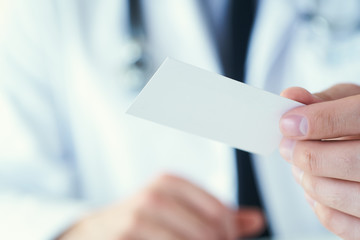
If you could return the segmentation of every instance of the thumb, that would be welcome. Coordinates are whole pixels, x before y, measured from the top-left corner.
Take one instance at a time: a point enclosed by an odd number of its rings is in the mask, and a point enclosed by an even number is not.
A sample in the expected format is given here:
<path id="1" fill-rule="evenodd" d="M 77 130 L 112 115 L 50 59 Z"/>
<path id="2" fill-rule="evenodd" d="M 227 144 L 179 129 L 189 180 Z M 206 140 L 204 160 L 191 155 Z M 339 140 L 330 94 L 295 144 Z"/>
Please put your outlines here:
<path id="1" fill-rule="evenodd" d="M 252 236 L 259 235 L 264 231 L 265 227 L 265 218 L 262 211 L 260 209 L 254 208 L 245 208 L 236 211 L 233 218 L 234 228 L 234 238 L 239 238 L 248 237 Z"/>
<path id="2" fill-rule="evenodd" d="M 300 88 L 289 88 L 281 94 L 286 97 L 291 97 L 291 99 L 298 100 L 309 105 L 296 108 L 289 111 L 283 115 L 280 121 L 280 129 L 284 136 L 300 140 L 310 139 L 313 140 L 328 139 L 351 136 L 357 136 L 360 134 L 359 125 L 359 117 L 358 104 L 360 101 L 360 86 L 352 84 L 338 84 L 322 92 L 313 95 L 304 89 Z"/>

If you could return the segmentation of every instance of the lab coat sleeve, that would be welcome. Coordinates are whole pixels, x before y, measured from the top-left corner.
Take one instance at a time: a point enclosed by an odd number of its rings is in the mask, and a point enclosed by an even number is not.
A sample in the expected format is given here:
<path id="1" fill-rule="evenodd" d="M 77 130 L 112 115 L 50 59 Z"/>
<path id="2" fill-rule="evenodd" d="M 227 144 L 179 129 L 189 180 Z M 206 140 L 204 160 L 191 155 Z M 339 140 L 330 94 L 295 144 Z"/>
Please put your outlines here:
<path id="1" fill-rule="evenodd" d="M 64 111 L 61 111 L 56 98 L 52 93 L 54 85 L 53 73 L 61 60 L 61 28 L 57 18 L 55 1 L 22 1 L 14 0 L 8 1 L 0 0 L 0 132 L 0 239 L 53 239 L 83 215 L 88 209 L 86 203 L 78 193 L 79 182 L 77 176 L 69 142 L 64 133 L 70 130 L 65 127 L 66 117 Z M 61 70 L 56 72 L 61 75 Z"/>

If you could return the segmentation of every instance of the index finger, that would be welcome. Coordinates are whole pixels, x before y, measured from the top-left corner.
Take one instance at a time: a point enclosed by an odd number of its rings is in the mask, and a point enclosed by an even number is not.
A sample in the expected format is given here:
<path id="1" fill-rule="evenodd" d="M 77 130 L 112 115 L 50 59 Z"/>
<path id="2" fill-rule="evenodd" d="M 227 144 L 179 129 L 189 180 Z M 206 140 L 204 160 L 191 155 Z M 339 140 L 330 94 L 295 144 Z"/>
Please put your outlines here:
<path id="1" fill-rule="evenodd" d="M 347 136 L 352 136 L 360 134 L 360 95 L 356 95 L 336 100 L 323 102 L 322 102 L 296 108 L 291 110 L 283 115 L 280 121 L 280 130 L 285 137 L 300 140 L 318 140 L 335 138 Z"/>

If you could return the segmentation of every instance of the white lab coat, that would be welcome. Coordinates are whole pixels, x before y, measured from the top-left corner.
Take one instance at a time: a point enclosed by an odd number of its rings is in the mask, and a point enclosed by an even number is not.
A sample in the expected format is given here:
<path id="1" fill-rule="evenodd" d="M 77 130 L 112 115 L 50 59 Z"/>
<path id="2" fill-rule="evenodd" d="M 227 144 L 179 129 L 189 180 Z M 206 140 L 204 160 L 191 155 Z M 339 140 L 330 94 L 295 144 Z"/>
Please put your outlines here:
<path id="1" fill-rule="evenodd" d="M 0 239 L 48 239 L 61 232 L 80 216 L 90 210 L 108 203 L 122 200 L 141 188 L 154 176 L 166 170 L 190 179 L 216 196 L 231 207 L 236 201 L 235 163 L 233 151 L 224 145 L 156 125 L 123 114 L 136 95 L 128 90 L 125 74 L 128 60 L 127 15 L 126 1 L 110 0 L 73 1 L 17 0 L 4 4 L 2 11 L 0 58 L 0 225 Z M 220 73 L 221 70 L 214 46 L 196 1 L 188 0 L 144 1 L 146 22 L 155 66 L 168 56 Z M 274 232 L 277 236 L 287 237 L 307 233 L 315 233 L 324 231 L 301 195 L 301 190 L 292 179 L 288 165 L 275 154 L 271 160 L 256 159 L 256 166 L 260 185 Z M 256 86 L 269 89 L 275 92 L 280 90 L 265 85 L 275 80 L 270 78 L 288 40 L 288 34 L 294 23 L 294 14 L 284 0 L 265 0 L 261 2 L 249 53 L 248 70 L 248 82 Z M 278 88 L 287 85 L 283 83 Z"/>
<path id="2" fill-rule="evenodd" d="M 234 206 L 236 201 L 235 171 L 233 157 L 233 150 L 223 145 L 149 123 L 124 115 L 125 111 L 136 95 L 128 90 L 124 73 L 127 61 L 127 12 L 126 1 L 48 1 L 31 1 L 10 1 L 5 4 L 1 43 L 1 95 L 0 206 L 0 239 L 49 239 L 62 231 L 88 210 L 124 199 L 146 185 L 155 176 L 163 172 L 171 172 L 190 179 L 218 197 L 226 203 Z M 206 29 L 198 18 L 193 1 L 162 1 L 153 6 L 170 10 L 157 9 L 157 15 L 163 19 L 148 18 L 160 21 L 166 36 L 159 38 L 153 29 L 152 43 L 159 51 L 154 60 L 157 65 L 168 55 L 214 70 L 218 69 L 209 39 L 201 29 Z M 182 17 L 185 12 L 191 25 L 184 27 Z M 170 19 L 180 10 L 184 10 L 178 18 Z M 191 33 L 192 39 L 180 38 Z"/>

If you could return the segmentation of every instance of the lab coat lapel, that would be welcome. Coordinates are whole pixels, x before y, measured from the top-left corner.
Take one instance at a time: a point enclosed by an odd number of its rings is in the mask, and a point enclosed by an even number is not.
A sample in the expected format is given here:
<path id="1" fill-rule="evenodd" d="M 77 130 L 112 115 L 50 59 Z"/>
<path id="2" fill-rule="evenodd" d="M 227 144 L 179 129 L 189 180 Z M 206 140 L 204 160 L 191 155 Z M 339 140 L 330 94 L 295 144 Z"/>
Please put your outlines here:
<path id="1" fill-rule="evenodd" d="M 166 57 L 172 57 L 185 62 L 216 72 L 221 72 L 220 62 L 216 52 L 213 39 L 208 26 L 205 21 L 200 2 L 192 0 L 157 0 L 156 4 L 152 1 L 143 1 L 147 26 L 149 35 L 149 41 L 152 45 L 154 50 L 155 61 L 159 63 L 163 61 Z"/>
<path id="2" fill-rule="evenodd" d="M 269 87 L 269 83 L 274 83 L 270 79 L 274 77 L 274 67 L 281 56 L 282 51 L 287 44 L 290 38 L 289 36 L 296 20 L 294 10 L 291 4 L 284 0 L 263 0 L 259 2 L 258 11 L 250 46 L 247 64 L 247 82 L 256 87 L 263 88 Z M 267 90 L 272 91 L 272 89 L 268 89 Z"/>

